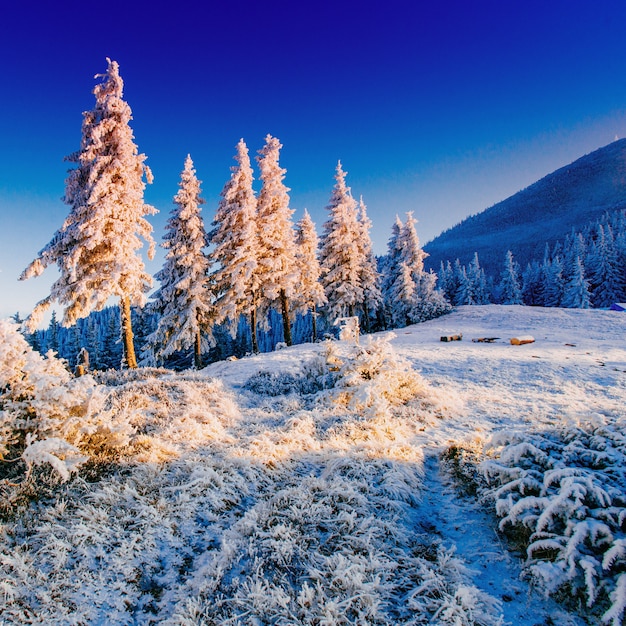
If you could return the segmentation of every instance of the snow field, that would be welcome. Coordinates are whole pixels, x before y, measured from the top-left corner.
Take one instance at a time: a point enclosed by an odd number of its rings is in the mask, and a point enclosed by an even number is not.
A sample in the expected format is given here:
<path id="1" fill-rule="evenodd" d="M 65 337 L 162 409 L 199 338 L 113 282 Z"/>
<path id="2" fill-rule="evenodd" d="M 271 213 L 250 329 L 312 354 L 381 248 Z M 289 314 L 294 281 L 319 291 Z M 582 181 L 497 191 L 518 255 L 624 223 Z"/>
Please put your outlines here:
<path id="1" fill-rule="evenodd" d="M 624 491 L 621 432 L 626 388 L 624 372 L 612 365 L 626 362 L 625 318 L 608 312 L 490 306 L 462 308 L 448 316 L 407 328 L 357 347 L 342 343 L 308 345 L 210 366 L 198 374 L 174 374 L 156 369 L 99 379 L 106 392 L 92 408 L 93 428 L 73 444 L 89 446 L 92 458 L 73 479 L 41 491 L 40 499 L 4 518 L 0 554 L 0 620 L 7 624 L 488 624 L 583 624 L 576 613 L 586 611 L 592 623 L 620 624 L 623 561 L 622 500 Z M 543 576 L 570 585 L 579 602 L 560 607 L 534 593 Z M 536 544 L 529 554 L 519 541 L 520 561 L 497 536 L 497 513 L 523 528 L 514 536 Z M 490 457 L 491 488 L 480 477 L 486 446 Z M 508 338 L 532 333 L 536 343 L 511 347 Z M 526 475 L 535 480 L 534 491 L 510 483 Z M 440 343 L 439 336 L 462 332 L 463 342 Z M 494 344 L 472 344 L 471 337 L 500 336 Z M 32 468 L 31 481 L 50 473 L 44 465 Z M 534 447 L 548 455 L 548 465 L 529 452 Z M 467 496 L 458 496 L 458 485 L 466 487 Z"/>
<path id="2" fill-rule="evenodd" d="M 57 491 L 4 523 L 1 549 L 3 617 L 6 623 L 71 624 L 252 624 L 273 623 L 296 624 L 497 624 L 500 620 L 496 601 L 473 586 L 461 561 L 420 527 L 419 496 L 423 478 L 423 450 L 412 443 L 416 431 L 434 416 L 433 407 L 416 399 L 403 406 L 400 414 L 394 415 L 395 406 L 416 394 L 428 398 L 426 383 L 392 352 L 384 338 L 360 348 L 343 345 L 329 352 L 320 346 L 318 357 L 303 368 L 318 393 L 263 396 L 243 389 L 236 398 L 216 381 L 201 375 L 169 375 L 157 370 L 110 379 L 103 410 L 128 426 L 116 463 L 90 484 L 79 477 L 59 485 Z"/>

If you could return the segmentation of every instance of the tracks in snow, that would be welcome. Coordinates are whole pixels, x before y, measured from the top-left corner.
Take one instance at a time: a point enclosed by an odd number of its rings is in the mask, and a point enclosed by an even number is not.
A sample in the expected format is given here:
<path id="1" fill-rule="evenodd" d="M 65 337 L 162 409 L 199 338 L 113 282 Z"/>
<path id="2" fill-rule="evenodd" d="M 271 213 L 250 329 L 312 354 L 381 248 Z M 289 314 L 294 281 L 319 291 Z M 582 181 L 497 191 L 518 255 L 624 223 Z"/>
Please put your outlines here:
<path id="1" fill-rule="evenodd" d="M 454 486 L 442 468 L 437 454 L 431 453 L 425 457 L 422 499 L 420 510 L 421 517 L 417 523 L 438 536 L 445 547 L 453 548 L 470 570 L 473 584 L 480 590 L 500 600 L 505 623 L 514 626 L 536 626 L 556 624 L 560 626 L 581 626 L 583 622 L 560 608 L 554 601 L 545 598 L 532 589 L 526 581 L 520 579 L 521 563 L 502 543 L 496 531 L 494 519 L 479 507 L 475 500 L 458 495 Z"/>

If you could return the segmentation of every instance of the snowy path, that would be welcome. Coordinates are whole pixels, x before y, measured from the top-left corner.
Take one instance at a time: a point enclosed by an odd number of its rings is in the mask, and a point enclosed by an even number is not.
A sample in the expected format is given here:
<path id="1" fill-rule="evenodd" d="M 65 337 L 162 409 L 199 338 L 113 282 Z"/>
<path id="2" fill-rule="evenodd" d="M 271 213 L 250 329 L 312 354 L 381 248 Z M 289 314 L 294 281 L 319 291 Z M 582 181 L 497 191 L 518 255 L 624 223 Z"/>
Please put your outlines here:
<path id="1" fill-rule="evenodd" d="M 421 512 L 428 515 L 423 523 L 430 532 L 437 534 L 444 546 L 454 548 L 456 553 L 466 563 L 472 574 L 472 582 L 478 589 L 499 599 L 505 623 L 514 626 L 532 626 L 554 623 L 564 626 L 583 625 L 582 621 L 562 611 L 553 601 L 544 598 L 530 588 L 526 581 L 520 579 L 520 560 L 505 547 L 496 532 L 494 519 L 479 508 L 473 499 L 459 495 L 444 470 L 443 473 L 437 454 L 429 454 L 424 460 L 425 475 L 423 483 Z"/>

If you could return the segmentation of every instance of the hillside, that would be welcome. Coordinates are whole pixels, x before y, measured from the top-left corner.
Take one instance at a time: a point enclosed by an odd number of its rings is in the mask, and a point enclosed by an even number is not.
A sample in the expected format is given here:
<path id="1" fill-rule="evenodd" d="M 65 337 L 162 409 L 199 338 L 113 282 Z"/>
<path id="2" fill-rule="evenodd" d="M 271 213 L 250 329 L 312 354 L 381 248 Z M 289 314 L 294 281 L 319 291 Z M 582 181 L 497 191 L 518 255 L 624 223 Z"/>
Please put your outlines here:
<path id="1" fill-rule="evenodd" d="M 626 343 L 621 312 L 493 306 L 462 307 L 448 316 L 363 340 L 361 349 L 347 342 L 299 345 L 271 353 L 216 363 L 197 373 L 145 369 L 74 379 L 30 356 L 26 370 L 19 362 L 26 343 L 5 324 L 6 340 L 0 343 L 0 385 L 15 370 L 14 387 L 35 382 L 35 392 L 17 388 L 15 404 L 5 395 L 5 420 L 23 410 L 34 392 L 40 414 L 51 408 L 46 425 L 62 420 L 64 438 L 82 410 L 80 449 L 91 461 L 73 457 L 61 439 L 41 440 L 31 462 L 54 461 L 56 469 L 72 471 L 72 478 L 55 484 L 43 465 L 17 480 L 18 464 L 12 462 L 0 484 L 4 505 L 0 546 L 1 610 L 3 624 L 288 624 L 315 625 L 460 624 L 475 626 L 600 623 L 621 626 L 624 596 L 610 595 L 626 580 L 620 521 L 626 513 L 626 448 L 623 437 L 626 390 Z M 496 533 L 496 509 L 513 528 L 530 527 L 539 506 L 550 526 L 553 547 L 528 559 L 507 548 L 505 534 Z M 550 581 L 577 593 L 569 607 L 559 606 L 541 594 Z M 537 342 L 513 347 L 507 338 L 532 333 Z M 485 487 L 475 462 L 487 459 L 491 486 Z M 529 480 L 544 476 L 545 492 L 538 499 Z M 540 457 L 549 437 L 549 463 L 538 467 L 532 455 Z M 441 343 L 441 334 L 463 333 L 463 341 Z M 474 482 L 479 490 L 459 493 L 457 486 Z M 499 336 L 493 343 L 473 343 L 471 338 Z M 591 621 L 580 620 L 577 610 L 588 611 Z M 520 493 L 510 476 L 524 480 Z M 591 592 L 590 609 L 583 602 Z"/>
<path id="2" fill-rule="evenodd" d="M 511 250 L 523 269 L 531 258 L 542 259 L 546 241 L 552 244 L 564 238 L 573 228 L 578 231 L 607 211 L 626 207 L 626 138 L 603 147 L 548 175 L 520 192 L 449 229 L 424 246 L 424 250 L 430 255 L 426 262 L 428 267 L 438 271 L 441 261 L 460 259 L 464 265 L 470 262 L 474 252 L 478 252 L 481 265 L 489 275 L 499 276 L 507 248 Z"/>

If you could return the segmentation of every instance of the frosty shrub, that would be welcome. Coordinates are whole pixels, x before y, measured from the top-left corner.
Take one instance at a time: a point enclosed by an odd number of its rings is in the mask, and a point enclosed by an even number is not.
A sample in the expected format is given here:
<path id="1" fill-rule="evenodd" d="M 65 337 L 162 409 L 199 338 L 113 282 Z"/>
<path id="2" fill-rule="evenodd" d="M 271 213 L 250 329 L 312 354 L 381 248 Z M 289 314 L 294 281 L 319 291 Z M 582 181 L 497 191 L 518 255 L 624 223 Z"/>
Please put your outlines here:
<path id="1" fill-rule="evenodd" d="M 278 396 L 293 393 L 302 393 L 302 377 L 289 373 L 262 370 L 248 379 L 244 385 L 244 388 L 257 394 L 269 396 Z"/>
<path id="2" fill-rule="evenodd" d="M 626 420 L 595 416 L 589 422 L 578 425 L 565 425 L 552 431 L 529 433 L 508 432 L 496 436 L 489 446 L 494 458 L 483 463 L 484 473 L 490 484 L 488 495 L 494 501 L 501 529 L 526 538 L 526 572 L 547 592 L 568 601 L 574 600 L 585 606 L 592 615 L 601 616 L 602 622 L 617 626 L 623 623 L 626 599 Z"/>
<path id="3" fill-rule="evenodd" d="M 332 369 L 336 369 L 336 379 L 331 394 L 334 400 L 355 410 L 364 410 L 382 402 L 389 405 L 401 405 L 425 390 L 425 384 L 419 374 L 413 370 L 409 362 L 398 355 L 389 343 L 395 336 L 392 332 L 383 336 L 369 337 L 360 345 L 349 344 L 343 347 L 346 351 L 345 355 L 331 349 L 326 355 L 326 359 Z"/>
<path id="4" fill-rule="evenodd" d="M 475 440 L 456 444 L 448 447 L 441 456 L 441 462 L 454 479 L 456 484 L 465 495 L 474 496 L 478 494 L 481 488 L 485 486 L 485 480 L 479 467 L 479 464 L 482 459 L 484 443 L 482 440 L 476 439 Z"/>
<path id="5" fill-rule="evenodd" d="M 141 381 L 159 379 L 165 376 L 172 375 L 173 371 L 164 368 L 148 367 L 143 367 L 135 369 L 111 370 L 95 372 L 94 377 L 97 382 L 109 386 L 115 386 L 124 384 L 135 381 Z"/>
<path id="6" fill-rule="evenodd" d="M 412 369 L 408 361 L 398 356 L 391 346 L 389 341 L 396 336 L 390 333 L 384 336 L 375 338 L 368 337 L 362 345 L 327 341 L 323 353 L 305 363 L 298 374 L 279 372 L 261 371 L 250 378 L 244 385 L 246 389 L 262 395 L 275 396 L 291 393 L 312 394 L 327 391 L 326 398 L 357 411 L 362 411 L 382 402 L 389 405 L 400 405 L 424 391 L 425 385 L 419 374 Z"/>
<path id="7" fill-rule="evenodd" d="M 229 440 L 226 428 L 239 417 L 239 411 L 231 397 L 224 389 L 219 381 L 190 375 L 159 379 L 155 377 L 136 380 L 134 375 L 130 381 L 110 388 L 103 409 L 117 429 L 118 445 L 127 460 L 143 462 L 158 462 L 178 456 L 184 449 L 192 449 L 213 440 Z M 110 436 L 100 442 L 95 434 L 90 441 L 90 448 L 94 453 L 99 446 L 111 448 Z"/>
<path id="8" fill-rule="evenodd" d="M 16 324 L 0 319 L 0 458 L 10 460 L 21 458 L 30 467 L 48 462 L 62 479 L 66 480 L 84 458 L 77 447 L 85 433 L 94 411 L 99 405 L 101 398 L 96 382 L 89 376 L 73 378 L 66 368 L 65 363 L 56 358 L 51 351 L 44 357 L 30 347 L 20 333 Z"/>

